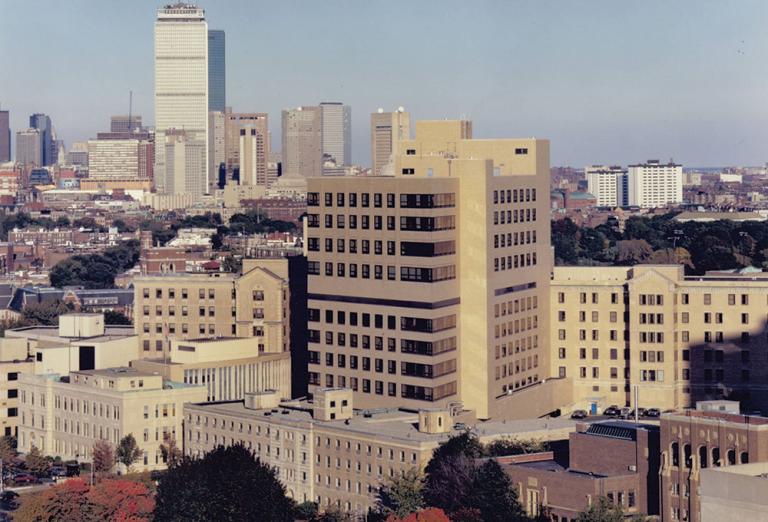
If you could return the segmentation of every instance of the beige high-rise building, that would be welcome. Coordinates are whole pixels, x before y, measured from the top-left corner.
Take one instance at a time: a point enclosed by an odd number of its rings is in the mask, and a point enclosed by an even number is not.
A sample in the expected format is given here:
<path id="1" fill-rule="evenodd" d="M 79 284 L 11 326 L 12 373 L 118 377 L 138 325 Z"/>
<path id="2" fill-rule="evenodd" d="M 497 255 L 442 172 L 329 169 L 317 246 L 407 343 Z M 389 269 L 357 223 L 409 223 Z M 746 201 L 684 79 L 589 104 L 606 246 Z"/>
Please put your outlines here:
<path id="1" fill-rule="evenodd" d="M 682 265 L 638 265 L 633 267 L 555 267 L 551 288 L 551 316 L 552 374 L 573 379 L 573 407 L 600 412 L 609 405 L 634 406 L 633 389 L 638 387 L 640 408 L 688 408 L 699 400 L 737 397 L 754 408 L 768 411 L 768 373 L 766 321 L 761 309 L 768 301 L 768 278 L 751 274 L 684 277 Z"/>
<path id="2" fill-rule="evenodd" d="M 323 160 L 322 151 L 322 115 L 321 108 L 316 106 L 305 106 L 292 109 L 282 110 L 282 170 L 284 178 L 305 178 L 322 175 Z"/>
<path id="3" fill-rule="evenodd" d="M 266 145 L 267 135 L 254 125 L 247 124 L 240 127 L 239 145 L 239 160 L 240 164 L 239 171 L 239 177 L 240 185 L 251 186 L 262 186 L 267 188 L 269 185 L 266 157 Z"/>
<path id="4" fill-rule="evenodd" d="M 200 401 L 206 397 L 206 387 L 165 381 L 161 375 L 139 372 L 131 368 L 119 367 L 99 370 L 72 371 L 67 374 L 22 375 L 20 379 L 20 414 L 18 444 L 19 452 L 28 453 L 34 446 L 44 455 L 61 457 L 66 460 L 74 459 L 82 461 L 90 461 L 94 442 L 105 439 L 114 449 L 125 435 L 133 434 L 141 453 L 140 459 L 132 466 L 132 472 L 166 468 L 159 446 L 169 437 L 180 443 L 182 437 L 183 404 Z"/>
<path id="5" fill-rule="evenodd" d="M 205 153 L 206 143 L 203 141 L 191 139 L 186 131 L 170 129 L 164 133 L 164 143 L 155 150 L 164 150 L 163 162 L 164 172 L 156 172 L 156 183 L 162 178 L 163 194 L 174 195 L 188 194 L 198 198 L 207 188 L 207 166 L 205 162 Z"/>
<path id="6" fill-rule="evenodd" d="M 549 376 L 547 307 L 551 256 L 548 211 L 549 174 L 549 144 L 547 140 L 525 139 L 473 140 L 469 121 L 417 121 L 415 140 L 402 141 L 393 176 L 309 178 L 307 240 L 309 272 L 309 312 L 310 388 L 348 387 L 355 391 L 355 401 L 362 408 L 397 405 L 419 408 L 432 404 L 462 406 L 475 412 L 479 418 L 524 416 L 556 409 L 551 391 L 534 401 L 525 390 L 547 390 L 558 382 L 541 382 Z M 528 397 L 524 403 L 515 398 Z"/>
<path id="7" fill-rule="evenodd" d="M 217 188 L 219 180 L 219 170 L 221 165 L 226 163 L 226 113 L 219 111 L 211 111 L 209 114 L 209 121 L 208 126 L 209 130 L 208 153 L 208 159 L 209 163 L 208 170 L 209 192 L 212 193 Z"/>
<path id="8" fill-rule="evenodd" d="M 410 116 L 401 106 L 396 112 L 385 112 L 381 109 L 371 115 L 371 156 L 373 175 L 382 175 L 384 167 L 393 161 L 394 155 L 398 153 L 398 145 L 401 141 L 410 139 Z"/>
<path id="9" fill-rule="evenodd" d="M 240 168 L 240 139 L 241 129 L 247 125 L 251 126 L 256 130 L 258 138 L 257 143 L 257 158 L 256 165 L 259 176 L 266 176 L 270 146 L 270 138 L 268 126 L 268 113 L 244 113 L 226 112 L 225 117 L 225 158 L 227 173 L 230 179 L 236 168 Z M 240 178 L 242 184 L 242 173 Z"/>
<path id="10" fill-rule="evenodd" d="M 168 357 L 171 339 L 186 339 L 244 337 L 254 337 L 253 355 L 260 353 L 277 353 L 289 351 L 290 321 L 289 305 L 288 259 L 244 260 L 242 275 L 230 273 L 187 273 L 148 275 L 135 278 L 134 323 L 140 346 L 141 358 Z"/>

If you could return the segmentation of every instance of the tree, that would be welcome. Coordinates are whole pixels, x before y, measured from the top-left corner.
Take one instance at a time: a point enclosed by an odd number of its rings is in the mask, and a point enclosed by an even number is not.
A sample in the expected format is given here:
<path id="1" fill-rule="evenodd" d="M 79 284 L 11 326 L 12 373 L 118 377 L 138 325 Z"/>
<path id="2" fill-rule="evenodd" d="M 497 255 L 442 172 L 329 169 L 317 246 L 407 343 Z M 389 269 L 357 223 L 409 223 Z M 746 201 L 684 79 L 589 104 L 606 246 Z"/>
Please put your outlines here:
<path id="1" fill-rule="evenodd" d="M 241 444 L 225 447 L 219 446 L 200 459 L 186 459 L 174 468 L 170 469 L 160 481 L 156 497 L 155 522 L 216 520 L 222 522 L 248 520 L 261 520 L 275 522 L 292 522 L 292 502 L 287 498 L 284 487 L 277 478 L 275 470 L 263 463 Z"/>
<path id="2" fill-rule="evenodd" d="M 489 442 L 486 446 L 486 450 L 489 456 L 517 455 L 522 454 L 535 453 L 547 451 L 549 447 L 548 443 L 537 439 L 519 439 L 506 437 Z"/>
<path id="3" fill-rule="evenodd" d="M 618 251 L 617 256 L 617 262 L 628 265 L 633 265 L 641 263 L 653 253 L 653 249 L 649 243 L 643 239 L 631 239 L 617 242 Z"/>
<path id="4" fill-rule="evenodd" d="M 316 517 L 316 522 L 353 522 L 354 518 L 351 514 L 344 511 L 337 506 L 333 505 L 325 509 L 322 514 Z"/>
<path id="5" fill-rule="evenodd" d="M 167 465 L 168 468 L 176 467 L 182 460 L 182 452 L 178 447 L 175 438 L 168 433 L 164 438 L 164 442 L 160 445 L 160 449 L 163 460 Z"/>
<path id="6" fill-rule="evenodd" d="M 21 325 L 34 325 L 57 326 L 59 316 L 73 311 L 73 307 L 58 300 L 40 303 L 32 303 L 25 306 L 22 311 L 20 322 Z"/>
<path id="7" fill-rule="evenodd" d="M 576 520 L 578 522 L 624 522 L 624 514 L 621 507 L 613 504 L 606 498 L 601 496 L 587 509 L 579 514 Z"/>
<path id="8" fill-rule="evenodd" d="M 110 473 L 114 466 L 116 461 L 116 457 L 115 452 L 111 444 L 105 440 L 98 440 L 93 444 L 92 453 L 94 473 L 98 475 Z"/>
<path id="9" fill-rule="evenodd" d="M 42 476 L 47 474 L 51 466 L 50 461 L 44 457 L 36 446 L 32 446 L 25 458 L 26 468 L 32 473 L 37 476 Z"/>
<path id="10" fill-rule="evenodd" d="M 107 248 L 103 253 L 99 254 L 76 255 L 59 262 L 51 268 L 49 278 L 52 286 L 60 288 L 66 286 L 80 286 L 91 289 L 113 288 L 115 276 L 119 273 L 133 267 L 138 261 L 140 254 L 140 243 L 136 240 L 129 240 L 122 244 Z"/>
<path id="11" fill-rule="evenodd" d="M 132 323 L 130 319 L 125 315 L 121 312 L 113 310 L 105 310 L 104 315 L 105 325 L 131 325 Z"/>
<path id="12" fill-rule="evenodd" d="M 470 506 L 479 510 L 484 522 L 504 522 L 512 520 L 526 520 L 526 515 L 518 499 L 517 492 L 508 476 L 495 459 L 488 459 L 476 469 L 470 500 Z"/>
<path id="13" fill-rule="evenodd" d="M 295 506 L 293 511 L 294 515 L 293 514 L 295 520 L 310 521 L 314 520 L 317 516 L 318 512 L 318 505 L 316 502 L 306 501 Z"/>
<path id="14" fill-rule="evenodd" d="M 131 465 L 141 457 L 142 453 L 137 444 L 136 440 L 132 434 L 128 434 L 121 439 L 116 451 L 117 461 L 125 466 L 127 471 L 130 472 Z"/>
<path id="15" fill-rule="evenodd" d="M 5 436 L 0 439 L 0 458 L 6 466 L 16 459 L 17 453 L 15 447 L 16 446 L 14 438 L 10 436 Z"/>
<path id="16" fill-rule="evenodd" d="M 378 495 L 378 510 L 385 515 L 393 515 L 399 518 L 403 518 L 424 508 L 424 501 L 422 491 L 425 479 L 419 469 L 414 467 L 386 480 L 379 490 Z"/>
<path id="17" fill-rule="evenodd" d="M 403 518 L 397 518 L 394 514 L 389 516 L 385 522 L 451 522 L 451 521 L 442 509 L 436 508 L 427 508 L 408 515 Z"/>
<path id="18" fill-rule="evenodd" d="M 93 522 L 105 520 L 131 522 L 150 522 L 154 506 L 154 500 L 148 488 L 139 482 L 116 480 L 108 480 L 91 487 L 81 478 L 74 478 L 49 488 L 40 493 L 27 496 L 19 509 L 14 515 L 14 520 L 42 522 L 68 522 L 72 521 Z"/>

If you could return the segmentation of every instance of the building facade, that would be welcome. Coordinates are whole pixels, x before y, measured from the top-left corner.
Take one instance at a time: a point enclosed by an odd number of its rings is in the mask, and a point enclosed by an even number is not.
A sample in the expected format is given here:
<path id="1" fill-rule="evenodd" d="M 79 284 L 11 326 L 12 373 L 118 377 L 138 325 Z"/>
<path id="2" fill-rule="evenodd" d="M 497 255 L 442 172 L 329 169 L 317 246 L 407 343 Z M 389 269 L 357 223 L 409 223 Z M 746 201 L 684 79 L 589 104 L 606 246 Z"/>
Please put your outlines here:
<path id="1" fill-rule="evenodd" d="M 671 162 L 664 164 L 657 160 L 649 160 L 643 164 L 629 165 L 627 173 L 627 205 L 645 208 L 654 208 L 680 204 L 683 200 L 682 191 L 682 183 L 683 179 L 682 166 Z"/>
<path id="2" fill-rule="evenodd" d="M 55 374 L 39 375 L 23 375 L 20 379 L 20 419 L 18 443 L 19 452 L 28 453 L 35 446 L 43 455 L 87 461 L 92 458 L 93 444 L 99 440 L 106 440 L 114 449 L 123 437 L 132 433 L 141 452 L 141 457 L 130 469 L 140 471 L 166 468 L 159 446 L 169 438 L 180 439 L 182 435 L 183 405 L 188 402 L 200 402 L 206 395 L 205 387 L 164 381 L 160 375 L 139 372 L 130 368 L 121 367 L 99 370 L 77 371 L 64 376 Z"/>
<path id="3" fill-rule="evenodd" d="M 354 390 L 356 403 L 365 408 L 396 404 L 418 407 L 455 404 L 476 411 L 479 418 L 514 414 L 514 408 L 507 407 L 515 392 L 538 384 L 547 377 L 547 310 L 549 262 L 548 185 L 548 142 L 544 140 L 472 140 L 470 121 L 433 121 L 417 123 L 417 139 L 401 143 L 402 153 L 395 158 L 396 176 L 309 178 L 306 241 L 309 270 L 309 312 L 310 388 L 344 386 Z"/>
<path id="4" fill-rule="evenodd" d="M 661 480 L 661 521 L 681 521 L 702 522 L 701 486 L 702 471 L 743 464 L 768 461 L 768 418 L 711 411 L 689 410 L 681 413 L 662 414 L 660 423 L 662 459 Z"/>
<path id="5" fill-rule="evenodd" d="M 134 279 L 135 297 L 135 328 L 140 340 L 141 358 L 168 357 L 172 339 L 191 339 L 225 337 L 244 337 L 255 338 L 253 354 L 286 352 L 290 350 L 290 293 L 288 277 L 288 261 L 284 259 L 244 260 L 243 274 L 219 273 L 173 273 L 141 276 Z"/>
<path id="6" fill-rule="evenodd" d="M 44 161 L 43 150 L 43 141 L 39 130 L 30 128 L 30 129 L 23 131 L 16 132 L 16 161 L 27 168 L 32 168 L 42 166 Z"/>
<path id="7" fill-rule="evenodd" d="M 122 140 L 88 140 L 88 151 L 89 179 L 100 180 L 133 180 L 140 179 L 139 172 L 140 161 L 139 156 L 140 141 L 133 139 L 126 139 Z M 146 167 L 144 173 L 146 177 Z"/>
<path id="8" fill-rule="evenodd" d="M 159 192 L 167 194 L 187 193 L 200 196 L 208 191 L 207 164 L 209 95 L 208 90 L 208 30 L 203 9 L 188 4 L 175 4 L 158 9 L 155 27 L 155 129 L 157 146 L 155 152 L 155 171 L 158 176 L 156 184 Z M 176 178 L 168 179 L 168 173 L 174 171 L 166 165 L 167 150 L 166 133 L 171 129 L 185 133 L 188 147 L 199 151 L 190 160 L 186 170 L 190 177 L 182 183 Z"/>
<path id="9" fill-rule="evenodd" d="M 270 181 L 267 176 L 267 166 L 265 160 L 266 157 L 267 137 L 261 129 L 254 125 L 247 124 L 240 127 L 239 146 L 239 185 L 261 186 L 268 188 Z"/>
<path id="10" fill-rule="evenodd" d="M 346 166 L 351 165 L 351 107 L 340 102 L 321 102 L 320 106 L 322 122 L 322 151 L 324 158 L 332 158 L 337 166 Z"/>
<path id="11" fill-rule="evenodd" d="M 700 500 L 701 522 L 718 522 L 724 520 L 759 520 L 765 517 L 768 512 L 768 498 L 765 494 L 768 483 L 768 462 L 757 462 L 759 463 L 744 464 L 715 468 L 702 469 L 700 475 Z"/>
<path id="12" fill-rule="evenodd" d="M 585 175 L 588 185 L 588 192 L 596 197 L 596 206 L 602 206 L 615 207 L 628 205 L 627 198 L 627 171 L 618 166 L 589 166 L 585 168 Z"/>
<path id="13" fill-rule="evenodd" d="M 0 110 L 0 163 L 9 162 L 11 159 L 11 136 L 9 112 L 8 110 Z"/>
<path id="14" fill-rule="evenodd" d="M 270 138 L 267 113 L 242 113 L 226 112 L 225 117 L 225 161 L 229 180 L 240 167 L 240 131 L 245 126 L 252 126 L 260 137 L 259 140 L 260 144 L 258 149 L 257 168 L 259 175 L 266 175 L 270 145 Z"/>
<path id="15" fill-rule="evenodd" d="M 202 194 L 202 186 L 207 187 L 207 166 L 200 160 L 206 157 L 205 143 L 191 137 L 186 131 L 169 129 L 164 134 L 164 144 L 156 150 L 163 149 L 163 160 L 164 170 L 158 173 L 162 175 L 156 177 L 156 185 L 161 184 L 165 193 L 173 195 L 186 194 L 194 197 Z"/>
<path id="16" fill-rule="evenodd" d="M 555 267 L 551 287 L 551 303 L 552 375 L 573 378 L 574 407 L 599 412 L 609 405 L 634 406 L 633 391 L 637 386 L 641 408 L 687 408 L 700 400 L 738 396 L 754 408 L 768 410 L 768 362 L 765 357 L 768 346 L 765 318 L 754 309 L 768 302 L 768 279 L 749 275 L 685 277 L 682 265 L 639 265 L 632 267 Z"/>
<path id="17" fill-rule="evenodd" d="M 374 175 L 382 175 L 384 167 L 392 162 L 394 155 L 398 154 L 400 141 L 410 139 L 410 116 L 402 107 L 393 112 L 385 112 L 381 109 L 371 115 L 371 151 L 372 171 Z"/>
<path id="18" fill-rule="evenodd" d="M 221 184 L 220 175 L 220 170 L 226 163 L 226 156 L 225 113 L 220 111 L 210 111 L 209 117 L 208 170 L 208 179 L 211 193 Z"/>
<path id="19" fill-rule="evenodd" d="M 29 128 L 39 130 L 41 145 L 41 162 L 37 166 L 46 166 L 56 164 L 55 156 L 57 155 L 57 147 L 53 133 L 52 123 L 50 117 L 45 114 L 37 113 L 30 116 L 29 121 Z"/>
<path id="20" fill-rule="evenodd" d="M 209 93 L 208 110 L 211 111 L 224 112 L 226 107 L 226 75 L 225 32 L 222 30 L 208 30 L 208 89 Z"/>
<path id="21" fill-rule="evenodd" d="M 322 112 L 320 107 L 312 106 L 306 106 L 293 109 L 282 110 L 282 162 L 283 176 L 289 178 L 305 178 L 322 175 L 323 158 L 322 127 Z"/>

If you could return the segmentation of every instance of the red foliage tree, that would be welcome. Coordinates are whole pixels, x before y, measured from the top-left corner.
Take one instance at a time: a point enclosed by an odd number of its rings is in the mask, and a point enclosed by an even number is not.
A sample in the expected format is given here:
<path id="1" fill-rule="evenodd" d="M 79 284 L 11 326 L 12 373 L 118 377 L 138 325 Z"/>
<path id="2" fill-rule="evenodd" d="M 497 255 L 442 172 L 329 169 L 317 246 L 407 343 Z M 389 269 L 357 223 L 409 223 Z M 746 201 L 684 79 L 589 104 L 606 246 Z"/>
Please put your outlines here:
<path id="1" fill-rule="evenodd" d="M 451 522 L 449 518 L 442 509 L 436 508 L 427 508 L 411 514 L 401 520 L 393 515 L 388 517 L 386 522 Z"/>
<path id="2" fill-rule="evenodd" d="M 124 520 L 139 521 L 150 520 L 154 509 L 155 503 L 153 496 L 144 484 L 136 482 L 121 480 L 107 480 L 97 485 L 89 492 L 88 496 L 94 515 L 100 520 Z"/>

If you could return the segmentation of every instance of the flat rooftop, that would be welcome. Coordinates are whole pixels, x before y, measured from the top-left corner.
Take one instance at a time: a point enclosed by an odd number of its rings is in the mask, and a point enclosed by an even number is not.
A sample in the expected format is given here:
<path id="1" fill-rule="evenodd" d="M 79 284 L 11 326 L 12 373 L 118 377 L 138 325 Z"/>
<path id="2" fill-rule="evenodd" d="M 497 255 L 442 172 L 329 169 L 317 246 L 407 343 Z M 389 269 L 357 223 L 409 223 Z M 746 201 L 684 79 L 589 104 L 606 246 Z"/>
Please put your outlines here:
<path id="1" fill-rule="evenodd" d="M 156 377 L 160 374 L 141 371 L 128 367 L 117 367 L 113 368 L 73 371 L 72 373 L 84 375 L 88 375 L 106 377 Z"/>
<path id="2" fill-rule="evenodd" d="M 60 339 L 64 342 L 78 341 L 82 339 L 94 342 L 103 342 L 120 338 L 136 336 L 133 325 L 110 325 L 105 327 L 103 335 L 88 337 L 61 337 L 59 334 L 59 326 L 43 326 L 38 325 L 13 329 L 8 331 L 11 335 L 8 337 L 43 337 Z"/>

